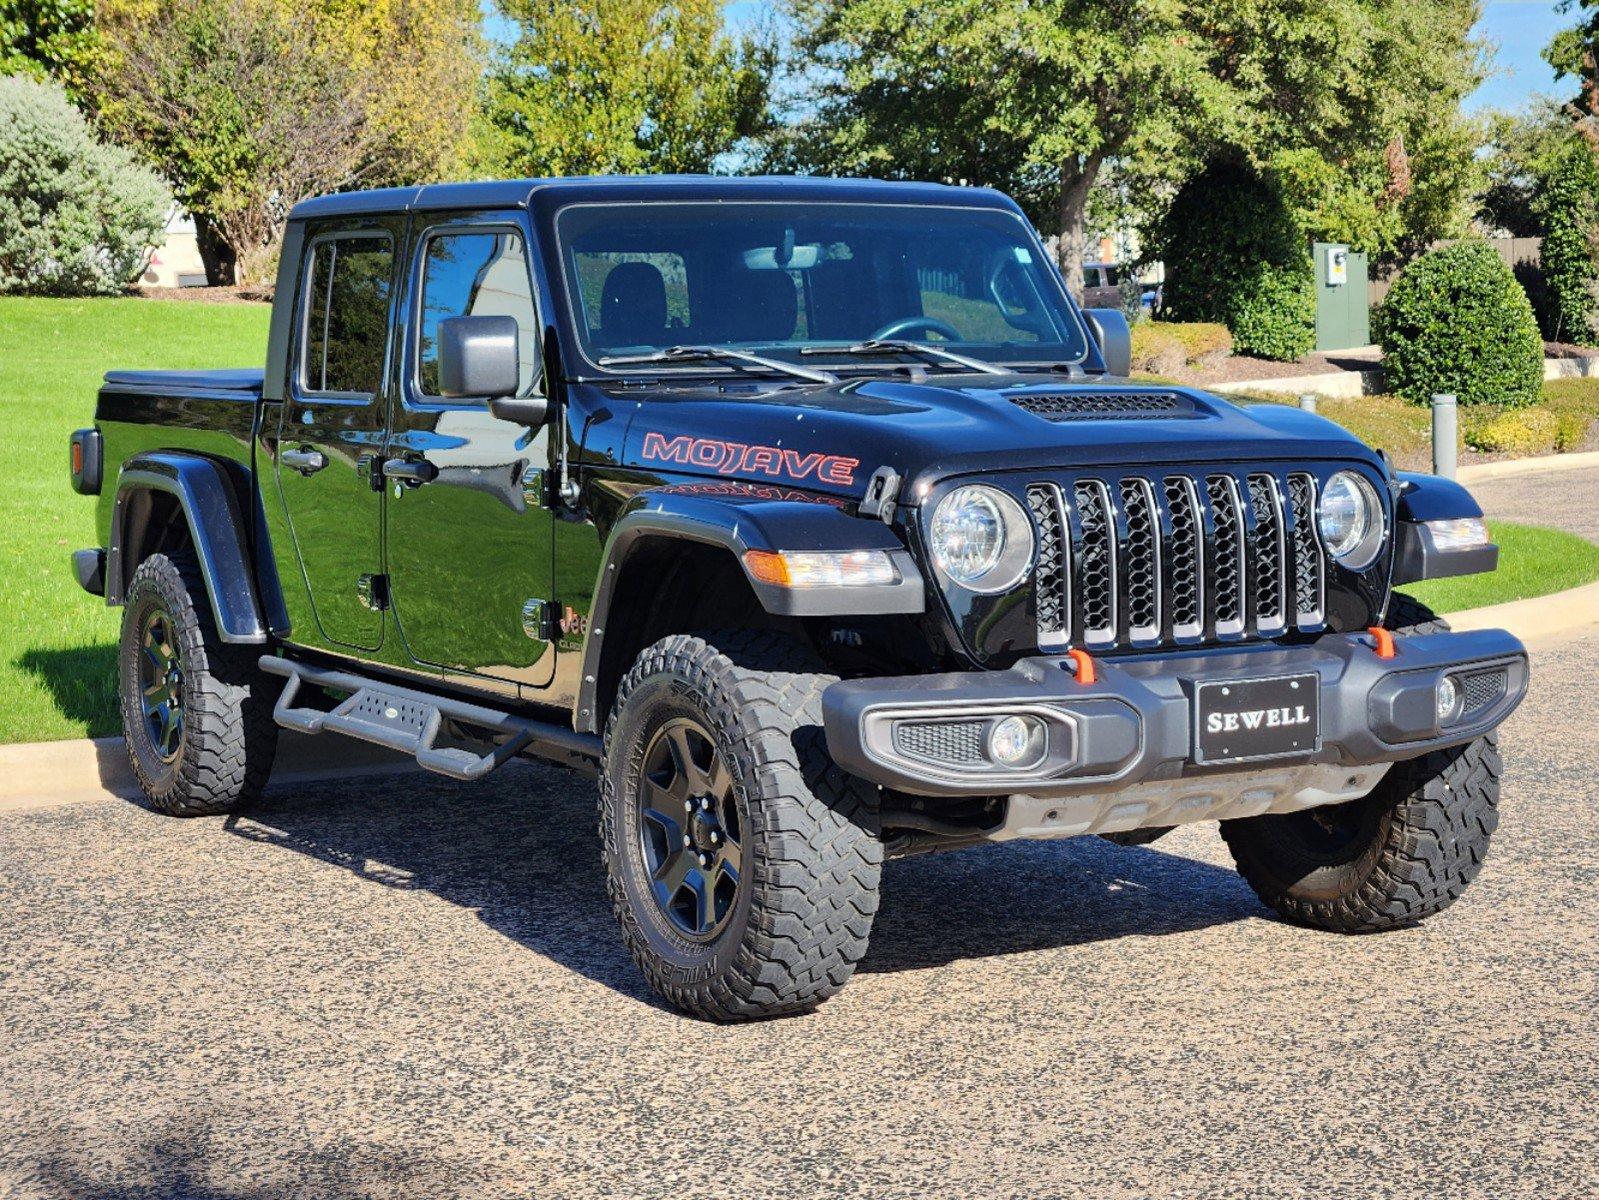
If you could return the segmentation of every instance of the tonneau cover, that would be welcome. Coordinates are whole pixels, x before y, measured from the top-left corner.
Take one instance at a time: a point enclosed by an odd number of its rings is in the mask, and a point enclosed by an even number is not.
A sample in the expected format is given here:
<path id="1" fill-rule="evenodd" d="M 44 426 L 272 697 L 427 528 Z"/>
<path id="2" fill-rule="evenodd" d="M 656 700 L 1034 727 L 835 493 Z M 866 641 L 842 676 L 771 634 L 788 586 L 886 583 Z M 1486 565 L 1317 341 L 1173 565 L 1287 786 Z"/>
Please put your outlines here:
<path id="1" fill-rule="evenodd" d="M 188 370 L 113 370 L 105 373 L 104 380 L 108 385 L 168 390 L 214 390 L 249 392 L 260 392 L 264 381 L 264 370 L 259 368 Z"/>

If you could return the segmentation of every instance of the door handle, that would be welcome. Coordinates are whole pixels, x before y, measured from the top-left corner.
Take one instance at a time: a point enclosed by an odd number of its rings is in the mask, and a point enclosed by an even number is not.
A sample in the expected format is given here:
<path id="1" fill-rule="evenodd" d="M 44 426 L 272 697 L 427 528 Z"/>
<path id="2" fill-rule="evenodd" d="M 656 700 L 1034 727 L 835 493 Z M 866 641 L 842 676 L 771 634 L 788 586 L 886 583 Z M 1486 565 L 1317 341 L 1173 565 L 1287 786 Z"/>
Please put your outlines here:
<path id="1" fill-rule="evenodd" d="M 301 448 L 281 449 L 279 453 L 279 462 L 293 469 L 305 476 L 309 476 L 323 469 L 327 464 L 327 459 L 320 451 L 306 447 Z"/>
<path id="2" fill-rule="evenodd" d="M 386 478 L 400 481 L 415 486 L 432 481 L 439 473 L 436 465 L 424 459 L 389 458 L 383 461 L 381 465 L 382 474 Z"/>

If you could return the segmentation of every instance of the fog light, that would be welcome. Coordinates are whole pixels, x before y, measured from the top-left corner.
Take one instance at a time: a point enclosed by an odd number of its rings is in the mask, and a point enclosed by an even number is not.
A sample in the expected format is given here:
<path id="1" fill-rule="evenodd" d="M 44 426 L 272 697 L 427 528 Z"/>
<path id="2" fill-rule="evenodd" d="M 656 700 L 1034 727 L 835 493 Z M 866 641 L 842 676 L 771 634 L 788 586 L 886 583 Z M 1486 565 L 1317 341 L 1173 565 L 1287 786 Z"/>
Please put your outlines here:
<path id="1" fill-rule="evenodd" d="M 1436 715 L 1440 725 L 1447 723 L 1454 716 L 1459 700 L 1459 689 L 1452 676 L 1444 676 L 1438 683 L 1436 693 Z"/>
<path id="2" fill-rule="evenodd" d="M 989 758 L 998 765 L 1013 769 L 1022 769 L 1033 766 L 1043 758 L 1047 734 L 1042 722 L 1033 717 L 1012 715 L 995 722 L 989 733 L 987 747 Z"/>

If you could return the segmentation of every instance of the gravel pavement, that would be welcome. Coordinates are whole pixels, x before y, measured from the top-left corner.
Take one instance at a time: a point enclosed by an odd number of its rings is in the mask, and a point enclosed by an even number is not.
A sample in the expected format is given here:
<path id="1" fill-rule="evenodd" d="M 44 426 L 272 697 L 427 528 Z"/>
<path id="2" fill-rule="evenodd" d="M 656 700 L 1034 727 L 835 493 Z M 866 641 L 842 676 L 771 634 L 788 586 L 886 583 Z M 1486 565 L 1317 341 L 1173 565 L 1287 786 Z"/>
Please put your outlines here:
<path id="1" fill-rule="evenodd" d="M 603 894 L 590 784 L 554 770 L 516 767 L 475 788 L 415 777 L 344 783 L 274 795 L 249 817 L 179 821 L 121 802 L 79 803 L 0 816 L 0 1195 L 35 1197 L 881 1197 L 1592 1197 L 1599 1193 L 1599 740 L 1590 693 L 1599 665 L 1599 632 L 1535 659 L 1535 692 L 1507 728 L 1504 821 L 1485 871 L 1460 905 L 1416 930 L 1353 939 L 1299 930 L 1273 919 L 1231 870 L 1213 826 L 1185 829 L 1144 850 L 1092 840 L 995 846 L 890 864 L 873 949 L 851 986 L 812 1016 L 730 1029 L 684 1019 L 657 1005 L 623 953 Z"/>
<path id="2" fill-rule="evenodd" d="M 1599 467 L 1531 473 L 1486 480 L 1467 486 L 1489 517 L 1527 524 L 1550 526 L 1563 529 L 1599 543 Z"/>

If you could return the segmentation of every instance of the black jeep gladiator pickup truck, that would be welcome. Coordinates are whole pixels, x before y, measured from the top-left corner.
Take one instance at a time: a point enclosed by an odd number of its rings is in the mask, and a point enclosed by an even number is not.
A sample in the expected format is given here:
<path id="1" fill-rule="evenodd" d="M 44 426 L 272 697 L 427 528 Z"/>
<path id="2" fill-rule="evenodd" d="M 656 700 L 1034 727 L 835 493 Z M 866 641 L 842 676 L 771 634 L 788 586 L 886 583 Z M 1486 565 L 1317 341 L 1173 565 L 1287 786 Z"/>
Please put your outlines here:
<path id="1" fill-rule="evenodd" d="M 1497 566 L 1476 503 L 1454 482 L 1393 471 L 1386 459 L 1315 414 L 1128 380 L 1129 334 L 1119 313 L 1078 309 L 1016 204 L 989 190 L 847 180 L 631 178 L 472 183 L 334 195 L 299 203 L 287 221 L 264 371 L 111 371 L 71 449 L 74 486 L 98 497 L 101 546 L 73 556 L 78 583 L 123 609 L 119 689 L 130 757 L 153 806 L 175 815 L 218 813 L 251 801 L 269 777 L 278 728 L 349 735 L 412 753 L 421 767 L 472 780 L 521 755 L 594 772 L 609 889 L 625 942 L 653 987 L 686 1012 L 727 1020 L 810 1009 L 844 984 L 867 947 L 885 858 L 993 841 L 1095 834 L 1142 843 L 1178 824 L 1216 819 L 1245 879 L 1288 920 L 1353 933 L 1409 925 L 1449 905 L 1478 871 L 1495 824 L 1501 762 L 1493 733 L 1526 692 L 1525 649 L 1505 631 L 1457 633 L 1394 587 Z"/>

